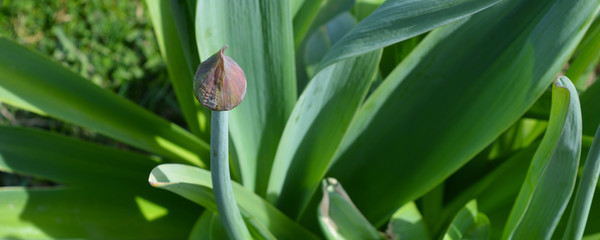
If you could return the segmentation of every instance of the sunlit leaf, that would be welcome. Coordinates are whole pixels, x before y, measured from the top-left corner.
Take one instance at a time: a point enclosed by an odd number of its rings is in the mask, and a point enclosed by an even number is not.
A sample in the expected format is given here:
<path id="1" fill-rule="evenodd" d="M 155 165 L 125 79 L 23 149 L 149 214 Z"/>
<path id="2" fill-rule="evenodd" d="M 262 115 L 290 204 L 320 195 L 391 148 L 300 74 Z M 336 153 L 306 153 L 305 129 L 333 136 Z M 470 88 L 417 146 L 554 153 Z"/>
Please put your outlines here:
<path id="1" fill-rule="evenodd" d="M 237 183 L 233 182 L 233 191 L 241 213 L 254 237 L 258 234 L 263 238 L 270 238 L 264 234 L 271 234 L 278 239 L 317 239 L 314 235 L 306 230 L 283 214 L 278 210 L 257 195 L 249 191 Z M 153 186 L 171 191 L 188 199 L 216 213 L 217 209 L 212 191 L 212 183 L 209 171 L 195 167 L 177 164 L 164 164 L 155 168 L 150 175 L 150 182 Z"/>

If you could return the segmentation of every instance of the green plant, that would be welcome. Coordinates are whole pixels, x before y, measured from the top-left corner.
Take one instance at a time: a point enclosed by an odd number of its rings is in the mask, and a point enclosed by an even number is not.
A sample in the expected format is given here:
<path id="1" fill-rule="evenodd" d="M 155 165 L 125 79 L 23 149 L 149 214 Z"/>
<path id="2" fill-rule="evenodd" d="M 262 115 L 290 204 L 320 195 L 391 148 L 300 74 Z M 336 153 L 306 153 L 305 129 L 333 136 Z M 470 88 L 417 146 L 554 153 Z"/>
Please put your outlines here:
<path id="1" fill-rule="evenodd" d="M 3 237 L 38 238 L 106 238 L 111 239 L 222 238 L 224 230 L 218 215 L 209 172 L 208 113 L 193 98 L 192 81 L 197 65 L 226 44 L 231 46 L 228 53 L 244 70 L 248 83 L 245 101 L 229 113 L 231 163 L 234 195 L 252 237 L 259 239 L 315 239 L 326 236 L 352 239 L 354 231 L 380 237 L 419 236 L 434 239 L 486 238 L 501 239 L 597 238 L 600 231 L 598 198 L 592 198 L 598 173 L 598 144 L 591 141 L 599 124 L 600 83 L 587 80 L 598 60 L 590 51 L 597 51 L 597 14 L 600 4 L 597 0 L 451 0 L 399 1 L 340 0 L 316 1 L 224 0 L 168 1 L 147 0 L 160 49 L 168 66 L 170 79 L 189 131 L 158 117 L 45 58 L 6 39 L 0 39 L 0 99 L 8 104 L 83 126 L 140 149 L 142 153 L 117 150 L 30 129 L 0 127 L 0 167 L 4 170 L 36 175 L 58 182 L 61 186 L 48 189 L 9 188 L 0 190 L 0 232 Z M 588 157 L 580 180 L 592 184 L 575 186 L 578 176 L 580 153 Z M 577 68 L 567 77 L 556 77 L 571 57 Z M 152 186 L 168 190 L 192 201 L 150 187 L 145 180 L 149 172 Z M 336 178 L 325 183 L 323 193 L 318 188 L 325 177 Z"/>

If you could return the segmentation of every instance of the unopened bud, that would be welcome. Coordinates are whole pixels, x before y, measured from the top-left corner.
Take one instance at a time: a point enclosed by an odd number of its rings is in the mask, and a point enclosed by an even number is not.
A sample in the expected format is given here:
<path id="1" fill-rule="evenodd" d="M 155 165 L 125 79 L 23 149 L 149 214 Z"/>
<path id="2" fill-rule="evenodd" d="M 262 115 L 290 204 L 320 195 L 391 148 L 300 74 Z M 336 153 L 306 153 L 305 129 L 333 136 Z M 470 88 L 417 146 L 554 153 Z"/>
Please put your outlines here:
<path id="1" fill-rule="evenodd" d="M 195 75 L 193 84 L 195 96 L 199 103 L 208 108 L 214 111 L 228 111 L 239 105 L 245 96 L 246 88 L 246 80 L 244 72 L 236 62 L 231 58 L 225 55 L 224 52 L 227 47 L 225 45 L 222 49 L 200 64 Z"/>

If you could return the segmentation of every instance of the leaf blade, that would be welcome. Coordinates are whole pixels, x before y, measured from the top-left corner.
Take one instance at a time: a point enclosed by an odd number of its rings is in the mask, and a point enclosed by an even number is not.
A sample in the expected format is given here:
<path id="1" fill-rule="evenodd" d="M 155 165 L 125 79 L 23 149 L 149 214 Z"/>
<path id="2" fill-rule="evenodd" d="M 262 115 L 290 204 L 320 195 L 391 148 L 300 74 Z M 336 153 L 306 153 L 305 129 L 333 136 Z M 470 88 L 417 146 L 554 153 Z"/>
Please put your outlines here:
<path id="1" fill-rule="evenodd" d="M 111 92 L 104 90 L 74 73 L 40 55 L 29 50 L 5 38 L 0 38 L 0 49 L 4 49 L 0 59 L 0 80 L 0 99 L 18 107 L 59 118 L 82 126 L 94 129 L 103 134 L 148 151 L 164 155 L 178 161 L 200 166 L 205 166 L 203 159 L 208 159 L 209 151 L 208 145 L 181 128 L 160 118 L 144 109 Z"/>
<path id="2" fill-rule="evenodd" d="M 364 103 L 354 119 L 328 172 L 328 176 L 336 178 L 343 183 L 347 192 L 369 220 L 379 227 L 400 204 L 416 199 L 442 181 L 482 150 L 517 120 L 545 90 L 575 47 L 589 25 L 598 6 L 594 1 L 570 2 L 559 0 L 554 2 L 542 1 L 505 1 L 469 18 L 433 31 L 417 47 L 383 82 Z M 402 183 L 403 189 L 384 190 L 371 187 L 397 181 L 394 176 L 403 176 Z M 545 26 L 560 26 L 551 32 Z M 374 198 L 386 194 L 386 199 Z"/>
<path id="3" fill-rule="evenodd" d="M 559 77 L 553 87 L 552 107 L 548 129 L 533 159 L 526 178 L 522 186 L 505 227 L 503 238 L 510 239 L 523 239 L 527 238 L 544 239 L 550 239 L 567 205 L 575 186 L 581 148 L 581 111 L 575 86 L 565 77 Z"/>
<path id="4" fill-rule="evenodd" d="M 385 2 L 380 6 L 370 15 L 363 20 L 352 30 L 330 49 L 324 58 L 321 64 L 321 68 L 342 59 L 351 57 L 396 43 L 454 21 L 475 13 L 496 4 L 499 0 L 473 1 L 410 1 L 390 0 Z"/>
<path id="5" fill-rule="evenodd" d="M 306 230 L 283 214 L 274 207 L 255 194 L 233 181 L 233 191 L 242 214 L 251 230 L 270 231 L 273 235 L 279 239 L 317 239 L 314 235 Z M 168 190 L 180 195 L 213 211 L 218 211 L 212 193 L 212 184 L 209 172 L 203 169 L 179 164 L 164 164 L 155 168 L 150 175 L 150 180 L 151 185 Z"/>
<path id="6" fill-rule="evenodd" d="M 187 11 L 182 11 L 177 14 L 173 10 L 184 10 L 185 6 L 178 6 L 184 2 L 169 1 L 145 0 L 148 8 L 161 54 L 168 68 L 169 79 L 171 83 L 185 120 L 189 129 L 195 135 L 205 140 L 209 140 L 209 112 L 198 103 L 194 97 L 192 84 L 195 72 L 199 62 L 198 55 L 196 51 L 194 42 L 194 49 L 189 49 L 189 45 L 183 45 L 190 39 L 184 39 L 187 33 L 187 26 L 178 26 L 182 24 L 176 24 L 176 17 L 181 18 L 191 17 L 186 15 Z M 181 19 L 178 23 L 185 23 L 185 19 Z"/>
<path id="7" fill-rule="evenodd" d="M 366 95 L 377 68 L 382 51 L 378 50 L 353 59 L 348 60 L 335 64 L 320 72 L 310 83 L 299 99 L 292 113 L 281 138 L 275 158 L 268 188 L 268 200 L 274 203 L 284 212 L 293 218 L 299 217 L 313 193 L 317 188 L 357 109 Z"/>
<path id="8" fill-rule="evenodd" d="M 599 126 L 585 163 L 582 174 L 574 200 L 573 207 L 566 230 L 562 239 L 581 239 L 583 236 L 593 199 L 600 173 L 600 126 Z"/>

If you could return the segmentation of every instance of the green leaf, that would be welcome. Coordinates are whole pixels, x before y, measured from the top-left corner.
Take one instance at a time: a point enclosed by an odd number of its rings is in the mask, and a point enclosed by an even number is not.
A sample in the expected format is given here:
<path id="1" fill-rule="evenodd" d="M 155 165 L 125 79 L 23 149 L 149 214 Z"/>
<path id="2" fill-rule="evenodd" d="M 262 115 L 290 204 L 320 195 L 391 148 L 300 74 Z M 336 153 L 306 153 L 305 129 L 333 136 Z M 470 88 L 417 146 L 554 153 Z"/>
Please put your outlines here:
<path id="1" fill-rule="evenodd" d="M 544 0 L 528 1 L 507 0 L 467 19 L 431 32 L 419 45 L 382 83 L 362 105 L 347 132 L 327 174 L 344 183 L 345 189 L 362 212 L 375 225 L 380 227 L 399 205 L 414 200 L 436 186 L 486 147 L 518 120 L 543 92 L 561 69 L 589 25 L 598 7 L 597 1 L 588 0 L 572 1 L 560 0 L 548 1 Z M 383 188 L 391 182 L 403 188 Z M 547 26 L 554 26 L 551 32 Z"/>
<path id="2" fill-rule="evenodd" d="M 303 5 L 305 1 L 306 0 L 292 0 L 290 1 L 291 15 L 295 17 Z"/>
<path id="3" fill-rule="evenodd" d="M 383 239 L 383 235 L 377 231 L 377 229 L 371 225 L 355 206 L 342 187 L 335 179 L 329 178 L 322 182 L 323 197 L 319 207 L 319 221 L 322 230 L 327 239 Z"/>
<path id="4" fill-rule="evenodd" d="M 140 154 L 123 151 L 85 142 L 71 138 L 30 129 L 0 126 L 0 170 L 36 176 L 57 182 L 69 188 L 43 189 L 0 188 L 0 210 L 3 214 L 0 218 L 0 238 L 9 237 L 21 237 L 27 239 L 56 238 L 137 239 L 163 239 L 182 238 L 189 229 L 198 212 L 199 207 L 182 199 L 173 199 L 170 194 L 157 191 L 148 185 L 146 180 L 147 174 L 156 164 L 158 160 Z M 122 225 L 123 221 L 131 224 Z"/>
<path id="5" fill-rule="evenodd" d="M 355 2 L 352 10 L 353 14 L 359 21 L 364 19 L 365 18 L 373 12 L 385 1 L 383 0 L 356 0 Z"/>
<path id="6" fill-rule="evenodd" d="M 116 186 L 132 188 L 146 185 L 147 173 L 158 164 L 157 160 L 139 154 L 110 148 L 77 140 L 72 138 L 30 129 L 0 126 L 0 170 L 34 175 L 72 186 L 101 188 L 106 187 L 114 188 Z M 110 172 L 110 178 L 106 177 Z"/>
<path id="7" fill-rule="evenodd" d="M 600 111 L 597 110 L 600 109 L 600 81 L 595 81 L 581 96 L 581 105 L 583 125 L 583 135 L 593 136 L 596 130 L 596 128 L 600 123 Z"/>
<path id="8" fill-rule="evenodd" d="M 267 199 L 289 216 L 295 218 L 299 217 L 313 193 L 318 188 L 319 184 L 355 113 L 366 94 L 373 78 L 381 55 L 381 51 L 376 51 L 359 57 L 340 62 L 321 71 L 310 83 L 299 99 L 282 136 L 275 159 L 269 185 Z"/>
<path id="9" fill-rule="evenodd" d="M 510 210 L 525 178 L 530 161 L 539 145 L 539 141 L 530 145 L 530 146 L 515 153 L 502 162 L 499 166 L 471 185 L 467 187 L 463 186 L 464 190 L 462 191 L 445 205 L 442 215 L 442 222 L 448 221 L 457 213 L 472 199 L 477 199 L 478 205 L 478 209 L 487 213 L 492 223 L 491 230 L 492 239 L 499 239 L 502 234 L 503 228 Z M 508 210 L 504 211 L 502 208 L 508 205 Z M 491 215 L 498 212 L 501 214 Z"/>
<path id="10" fill-rule="evenodd" d="M 307 33 L 319 10 L 319 9 L 323 2 L 323 0 L 305 0 L 298 12 L 298 14 L 294 14 L 293 24 L 294 36 L 294 45 L 296 49 L 299 46 Z"/>
<path id="11" fill-rule="evenodd" d="M 0 37 L 0 48 L 3 52 L 0 56 L 0 100 L 15 106 L 38 113 L 51 116 L 86 127 L 94 129 L 103 134 L 148 151 L 160 154 L 181 162 L 201 166 L 206 166 L 201 159 L 208 159 L 209 151 L 208 145 L 181 128 L 160 118 L 144 109 L 111 92 L 104 90 L 58 64 L 7 39 Z"/>
<path id="12" fill-rule="evenodd" d="M 586 160 L 574 200 L 573 207 L 563 239 L 581 239 L 583 235 L 592 202 L 600 173 L 600 125 L 597 131 L 589 153 Z"/>
<path id="13" fill-rule="evenodd" d="M 559 77 L 553 87 L 553 94 L 549 125 L 542 141 L 534 156 L 528 173 L 514 205 L 504 230 L 503 239 L 549 239 L 560 219 L 567 205 L 573 191 L 575 184 L 581 149 L 581 112 L 576 89 L 567 77 Z"/>
<path id="14" fill-rule="evenodd" d="M 459 212 L 450 225 L 443 238 L 443 240 L 449 240 L 476 239 L 481 240 L 490 238 L 490 223 L 487 217 L 482 213 L 477 211 L 477 202 L 473 200 L 466 204 L 464 208 Z"/>
<path id="15" fill-rule="evenodd" d="M 175 20 L 175 16 L 182 17 L 181 13 L 177 15 L 173 15 L 172 5 L 169 1 L 157 0 L 145 0 L 149 10 L 158 44 L 164 60 L 167 66 L 170 80 L 188 127 L 192 133 L 205 140 L 209 139 L 209 112 L 198 103 L 194 97 L 192 84 L 196 69 L 199 63 L 197 53 L 194 55 L 188 45 L 182 45 L 183 41 L 189 41 L 189 38 L 182 39 L 178 33 L 183 33 L 185 26 L 176 26 Z M 184 33 L 180 35 L 186 37 Z M 195 52 L 195 42 L 193 49 Z M 179 23 L 186 21 L 177 21 Z"/>
<path id="16" fill-rule="evenodd" d="M 240 105 L 231 111 L 229 122 L 231 140 L 240 164 L 233 167 L 240 170 L 242 182 L 245 187 L 263 196 L 265 195 L 274 155 L 286 122 L 296 100 L 296 89 L 292 29 L 289 1 L 245 0 L 199 0 L 197 5 L 196 24 L 196 37 L 200 56 L 206 58 L 228 43 L 227 55 L 234 59 L 244 71 L 247 79 L 247 87 L 245 99 Z"/>
<path id="17" fill-rule="evenodd" d="M 315 71 L 319 63 L 329 48 L 356 25 L 356 20 L 348 11 L 340 14 L 324 25 L 316 31 L 308 38 L 303 56 L 304 57 L 303 62 L 305 63 L 308 76 L 312 78 L 316 73 Z"/>
<path id="18" fill-rule="evenodd" d="M 431 239 L 427 231 L 427 228 L 422 216 L 414 202 L 409 202 L 405 204 L 393 214 L 388 225 L 386 233 L 393 239 L 417 239 L 426 240 Z"/>
<path id="19" fill-rule="evenodd" d="M 313 52 L 324 50 L 322 49 L 312 49 L 307 46 L 308 41 L 318 29 L 322 29 L 324 25 L 331 21 L 337 16 L 351 9 L 354 2 L 354 0 L 327 0 L 319 9 L 317 14 L 311 24 L 310 27 L 301 40 L 300 44 L 295 43 L 296 51 L 295 60 L 296 58 L 296 77 L 298 94 L 302 92 L 312 76 L 316 73 L 313 68 L 313 73 L 309 76 L 307 75 L 305 63 L 305 54 L 307 53 L 316 54 Z M 319 60 L 327 51 L 322 52 L 315 53 L 319 55 Z"/>
<path id="20" fill-rule="evenodd" d="M 568 71 L 564 74 L 572 80 L 578 90 L 585 90 L 588 86 L 588 82 L 592 79 L 590 79 L 589 73 L 594 71 L 600 59 L 600 18 L 598 18 L 591 24 L 590 28 L 582 40 L 576 51 L 576 54 L 573 60 L 569 66 Z"/>
<path id="21" fill-rule="evenodd" d="M 206 209 L 195 224 L 190 235 L 189 240 L 213 240 L 228 239 L 228 237 L 224 227 L 218 214 L 213 213 L 213 212 Z"/>
<path id="22" fill-rule="evenodd" d="M 0 238 L 5 239 L 142 239 L 182 239 L 186 237 L 195 219 L 199 213 L 199 208 L 182 199 L 164 198 L 158 202 L 155 197 L 142 196 L 127 192 L 99 191 L 94 189 L 52 188 L 29 189 L 14 187 L 0 188 L 0 233 Z"/>
<path id="23" fill-rule="evenodd" d="M 278 239 L 317 239 L 315 236 L 290 219 L 260 197 L 233 181 L 233 191 L 241 212 L 254 237 L 259 233 L 270 233 Z M 171 191 L 207 208 L 209 210 L 217 212 L 217 209 L 212 191 L 212 186 L 210 172 L 206 170 L 190 166 L 175 164 L 163 164 L 152 170 L 150 177 L 150 182 L 153 186 L 165 189 Z M 261 237 L 269 238 L 261 234 Z"/>
<path id="24" fill-rule="evenodd" d="M 358 55 L 396 43 L 441 26 L 468 16 L 496 4 L 500 0 L 427 0 L 415 1 L 387 0 L 370 15 L 363 20 L 349 33 L 345 36 L 328 51 L 321 64 L 321 68 L 340 60 Z"/>

